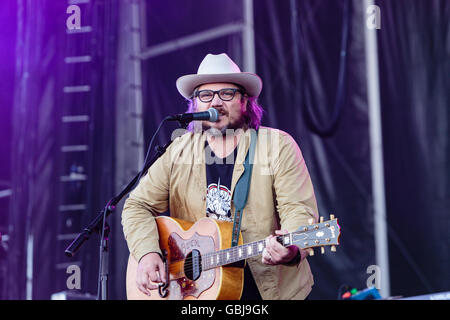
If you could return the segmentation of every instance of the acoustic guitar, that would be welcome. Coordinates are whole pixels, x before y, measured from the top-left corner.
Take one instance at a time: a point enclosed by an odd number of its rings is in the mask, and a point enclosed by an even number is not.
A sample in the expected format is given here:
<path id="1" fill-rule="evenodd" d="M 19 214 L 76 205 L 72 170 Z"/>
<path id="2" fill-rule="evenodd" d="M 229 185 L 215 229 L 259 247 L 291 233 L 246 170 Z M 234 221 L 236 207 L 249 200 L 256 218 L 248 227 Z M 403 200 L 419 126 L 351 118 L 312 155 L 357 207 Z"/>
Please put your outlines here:
<path id="1" fill-rule="evenodd" d="M 156 220 L 160 241 L 160 247 L 163 253 L 166 271 L 169 281 L 150 291 L 151 295 L 147 296 L 138 289 L 135 281 L 138 262 L 130 255 L 128 262 L 126 280 L 127 298 L 131 300 L 158 300 L 163 299 L 186 300 L 191 299 L 214 300 L 239 300 L 242 294 L 244 269 L 237 264 L 248 258 L 261 255 L 265 246 L 265 239 L 245 244 L 244 245 L 240 234 L 238 246 L 230 247 L 233 224 L 205 217 L 195 223 L 160 215 Z M 335 246 L 339 244 L 340 228 L 336 219 L 331 215 L 329 220 L 324 222 L 322 217 L 320 223 L 303 226 L 296 231 L 285 235 L 278 236 L 277 241 L 284 246 L 296 245 L 302 249 L 309 249 L 309 254 L 314 255 L 313 247 L 320 247 L 324 253 L 324 246 L 331 246 L 331 251 L 335 251 Z"/>

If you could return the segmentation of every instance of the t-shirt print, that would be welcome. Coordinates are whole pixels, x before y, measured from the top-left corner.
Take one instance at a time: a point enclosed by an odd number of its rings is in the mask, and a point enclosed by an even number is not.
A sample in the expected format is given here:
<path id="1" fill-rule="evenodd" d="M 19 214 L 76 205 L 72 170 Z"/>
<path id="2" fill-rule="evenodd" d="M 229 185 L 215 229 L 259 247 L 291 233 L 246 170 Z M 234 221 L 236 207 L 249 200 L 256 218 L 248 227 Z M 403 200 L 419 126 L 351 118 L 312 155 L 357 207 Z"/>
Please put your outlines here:
<path id="1" fill-rule="evenodd" d="M 206 200 L 207 204 L 207 216 L 213 218 L 223 221 L 232 222 L 231 211 L 231 192 L 227 186 L 220 184 L 220 177 L 217 183 L 212 183 L 208 185 L 207 190 Z"/>

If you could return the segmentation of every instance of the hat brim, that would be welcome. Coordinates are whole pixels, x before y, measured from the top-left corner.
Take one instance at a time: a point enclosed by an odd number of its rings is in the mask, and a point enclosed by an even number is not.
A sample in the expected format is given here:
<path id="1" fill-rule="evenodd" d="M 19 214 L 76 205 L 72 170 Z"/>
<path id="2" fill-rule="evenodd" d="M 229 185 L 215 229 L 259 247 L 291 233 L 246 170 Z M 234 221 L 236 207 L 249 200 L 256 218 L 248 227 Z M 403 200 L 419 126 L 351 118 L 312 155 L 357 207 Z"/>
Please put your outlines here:
<path id="1" fill-rule="evenodd" d="M 260 77 L 255 74 L 246 72 L 240 73 L 216 74 L 192 74 L 183 76 L 177 79 L 176 86 L 179 92 L 184 98 L 191 99 L 194 89 L 200 85 L 208 83 L 219 83 L 223 82 L 230 83 L 234 83 L 240 85 L 245 89 L 247 94 L 252 97 L 258 97 L 262 89 L 262 81 Z"/>

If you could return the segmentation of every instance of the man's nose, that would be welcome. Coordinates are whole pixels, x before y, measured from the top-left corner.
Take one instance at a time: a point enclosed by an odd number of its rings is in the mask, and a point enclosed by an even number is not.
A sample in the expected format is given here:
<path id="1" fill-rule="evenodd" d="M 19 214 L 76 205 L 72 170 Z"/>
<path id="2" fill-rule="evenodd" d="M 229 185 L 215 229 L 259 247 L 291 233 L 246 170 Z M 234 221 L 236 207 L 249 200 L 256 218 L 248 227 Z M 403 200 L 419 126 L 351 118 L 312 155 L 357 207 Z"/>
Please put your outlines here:
<path id="1" fill-rule="evenodd" d="M 211 100 L 211 105 L 214 106 L 221 106 L 223 103 L 222 99 L 220 99 L 220 98 L 217 92 L 216 95 L 215 93 L 212 102 Z"/>

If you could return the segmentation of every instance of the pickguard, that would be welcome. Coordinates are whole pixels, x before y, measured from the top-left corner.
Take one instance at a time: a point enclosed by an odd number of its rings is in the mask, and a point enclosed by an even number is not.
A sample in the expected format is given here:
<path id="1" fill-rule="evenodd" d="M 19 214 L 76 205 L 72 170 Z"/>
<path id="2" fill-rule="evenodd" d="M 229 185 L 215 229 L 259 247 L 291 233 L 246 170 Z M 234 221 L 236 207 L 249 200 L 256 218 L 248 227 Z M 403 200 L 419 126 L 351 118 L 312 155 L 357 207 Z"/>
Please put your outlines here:
<path id="1" fill-rule="evenodd" d="M 204 236 L 200 235 L 196 232 L 190 239 L 183 239 L 179 234 L 172 232 L 169 237 L 168 240 L 169 263 L 180 261 L 185 259 L 188 254 L 194 249 L 199 250 L 202 255 L 206 253 L 215 251 L 214 239 L 210 236 Z M 168 288 L 170 300 L 180 300 L 187 296 L 199 297 L 201 293 L 208 289 L 214 284 L 216 269 L 211 269 L 202 272 L 199 278 L 195 281 L 189 279 L 184 275 L 171 280 Z"/>

